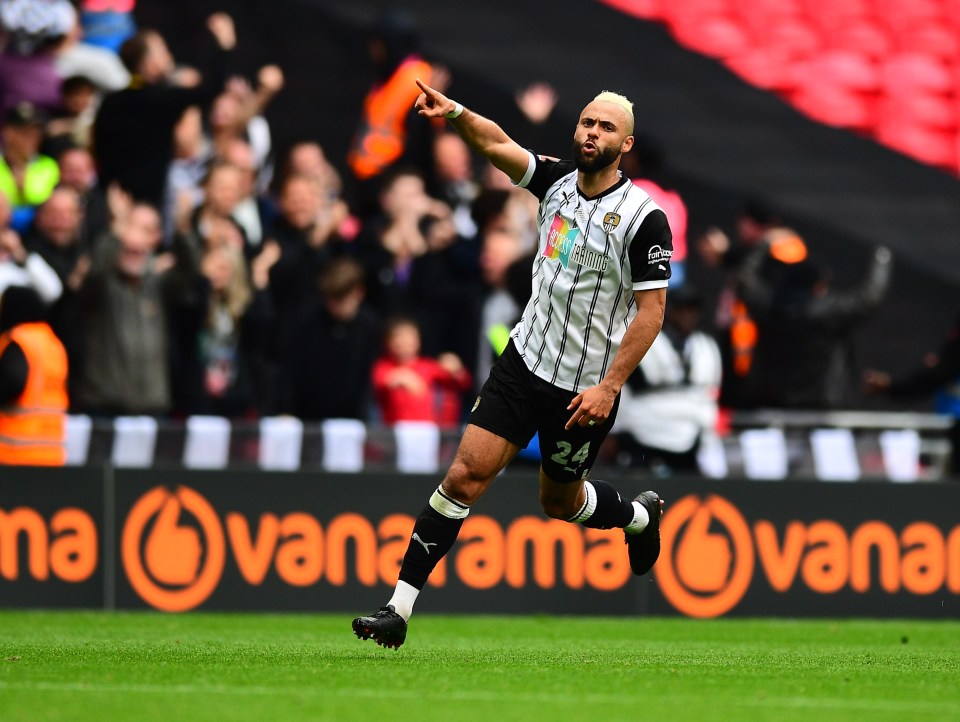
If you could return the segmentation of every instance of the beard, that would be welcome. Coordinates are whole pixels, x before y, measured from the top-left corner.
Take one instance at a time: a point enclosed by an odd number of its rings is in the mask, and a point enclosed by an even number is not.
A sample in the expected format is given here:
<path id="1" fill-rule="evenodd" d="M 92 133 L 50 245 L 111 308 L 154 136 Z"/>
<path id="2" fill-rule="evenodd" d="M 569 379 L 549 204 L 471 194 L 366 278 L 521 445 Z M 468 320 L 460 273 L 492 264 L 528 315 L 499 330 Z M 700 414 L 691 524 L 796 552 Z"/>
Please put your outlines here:
<path id="1" fill-rule="evenodd" d="M 614 147 L 609 147 L 602 149 L 598 148 L 596 153 L 591 157 L 586 157 L 583 153 L 582 148 L 582 144 L 574 140 L 572 148 L 572 152 L 575 164 L 578 170 L 583 172 L 592 173 L 597 172 L 606 168 L 617 161 L 620 154 L 618 149 Z"/>

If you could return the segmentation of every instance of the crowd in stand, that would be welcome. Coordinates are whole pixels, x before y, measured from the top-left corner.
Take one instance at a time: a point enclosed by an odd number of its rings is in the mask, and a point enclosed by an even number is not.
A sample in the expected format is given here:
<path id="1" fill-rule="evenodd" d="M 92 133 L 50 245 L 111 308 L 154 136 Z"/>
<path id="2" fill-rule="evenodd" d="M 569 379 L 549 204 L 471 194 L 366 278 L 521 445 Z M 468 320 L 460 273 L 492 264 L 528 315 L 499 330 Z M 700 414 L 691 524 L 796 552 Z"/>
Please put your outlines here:
<path id="1" fill-rule="evenodd" d="M 449 427 L 461 423 L 463 403 L 494 358 L 488 338 L 513 324 L 520 311 L 506 284 L 511 266 L 534 248 L 536 204 L 502 178 L 482 182 L 460 137 L 411 118 L 416 76 L 442 86 L 445 72 L 418 57 L 415 34 L 402 18 L 386 19 L 371 49 L 381 77 L 366 99 L 349 156 L 351 203 L 345 202 L 344 182 L 317 142 L 305 141 L 277 153 L 263 112 L 285 83 L 281 69 L 267 65 L 251 84 L 231 74 L 231 56 L 237 40 L 232 19 L 221 13 L 206 23 L 215 52 L 210 66 L 196 69 L 178 66 L 159 32 L 121 25 L 125 38 L 110 49 L 80 43 L 84 4 L 53 0 L 32 7 L 47 12 L 31 15 L 18 0 L 4 0 L 4 68 L 13 64 L 39 81 L 29 84 L 3 82 L 0 175 L 0 293 L 10 285 L 33 290 L 47 309 L 45 317 L 69 357 L 69 409 L 97 416 L 214 414 L 240 418 L 290 413 L 305 419 L 430 420 Z M 536 87 L 530 93 L 552 106 L 552 93 Z"/>
<path id="2" fill-rule="evenodd" d="M 449 78 L 417 53 L 415 30 L 399 17 L 385 18 L 370 47 L 379 78 L 365 99 L 346 161 L 350 176 L 342 179 L 320 144 L 310 140 L 275 150 L 264 111 L 285 83 L 281 69 L 267 64 L 252 83 L 231 75 L 231 54 L 238 40 L 230 17 L 215 13 L 206 24 L 216 51 L 208 68 L 178 66 L 160 33 L 132 26 L 132 0 L 93 13 L 96 3 L 44 0 L 45 15 L 27 24 L 22 0 L 2 0 L 3 52 L 0 75 L 0 295 L 9 287 L 33 289 L 69 361 L 69 409 L 97 416 L 218 414 L 236 419 L 290 413 L 306 420 L 353 418 L 368 421 L 426 420 L 457 427 L 530 293 L 530 263 L 536 247 L 536 200 L 491 167 L 479 167 L 461 139 L 446 128 L 415 118 L 416 77 L 442 88 Z M 891 254 L 879 248 L 863 284 L 846 292 L 829 290 L 822 270 L 809 260 L 804 242 L 765 212 L 748 208 L 734 242 L 714 228 L 689 248 L 703 264 L 730 279 L 717 305 L 718 345 L 698 331 L 704 300 L 690 287 L 667 320 L 661 347 L 638 371 L 627 393 L 648 404 L 651 388 L 697 387 L 698 392 L 675 406 L 691 407 L 696 427 L 679 435 L 694 440 L 715 422 L 716 392 L 722 380 L 727 404 L 815 408 L 842 406 L 856 387 L 847 353 L 850 329 L 880 303 L 887 287 Z M 679 195 L 652 182 L 631 156 L 623 169 L 666 210 L 675 236 L 675 288 L 683 287 L 687 211 Z M 549 116 L 557 99 L 551 88 L 537 84 L 517 99 L 523 122 L 537 124 Z"/>

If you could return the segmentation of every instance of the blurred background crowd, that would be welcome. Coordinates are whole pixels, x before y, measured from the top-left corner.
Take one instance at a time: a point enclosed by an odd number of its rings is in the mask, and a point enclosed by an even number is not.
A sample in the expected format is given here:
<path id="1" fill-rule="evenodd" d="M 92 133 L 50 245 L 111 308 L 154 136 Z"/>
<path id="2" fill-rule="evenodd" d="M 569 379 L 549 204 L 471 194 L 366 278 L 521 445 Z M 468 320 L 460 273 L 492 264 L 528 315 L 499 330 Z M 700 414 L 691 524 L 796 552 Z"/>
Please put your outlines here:
<path id="1" fill-rule="evenodd" d="M 299 104 L 284 69 L 267 58 L 254 69 L 236 62 L 244 38 L 228 13 L 213 13 L 196 29 L 197 63 L 180 63 L 163 33 L 142 24 L 136 0 L 0 0 L 0 333 L 0 406 L 18 401 L 41 362 L 62 379 L 65 408 L 96 417 L 143 414 L 172 419 L 207 413 L 242 420 L 289 413 L 307 421 L 347 417 L 369 422 L 430 421 L 450 429 L 460 425 L 527 298 L 537 235 L 537 201 L 479 158 L 444 124 L 430 124 L 414 115 L 415 77 L 443 90 L 455 83 L 455 73 L 427 56 L 412 15 L 392 9 L 372 16 L 363 38 L 371 83 L 353 104 L 331 92 L 323 109 Z M 950 385 L 960 374 L 956 338 L 948 338 L 939 355 L 908 354 L 916 369 L 895 379 L 882 370 L 865 370 L 855 354 L 856 329 L 874 314 L 889 294 L 896 253 L 877 243 L 845 282 L 837 283 L 831 267 L 761 192 L 742 198 L 734 225 L 690 215 L 683 187 L 665 172 L 664 148 L 643 134 L 643 105 L 638 105 L 638 143 L 621 168 L 662 206 L 674 231 L 675 255 L 664 332 L 626 387 L 618 437 L 622 453 L 643 461 L 655 453 L 676 467 L 691 464 L 700 438 L 723 424 L 720 409 L 832 409 L 857 407 L 870 396 L 908 396 L 940 389 L 939 410 L 957 415 L 960 397 Z M 522 142 L 562 155 L 573 132 L 554 117 L 563 87 L 534 81 L 519 86 L 506 117 L 493 117 Z M 321 135 L 276 137 L 277 106 L 285 113 L 324 114 L 349 130 L 349 144 L 329 144 Z M 10 334 L 14 328 L 48 325 L 51 335 Z"/>

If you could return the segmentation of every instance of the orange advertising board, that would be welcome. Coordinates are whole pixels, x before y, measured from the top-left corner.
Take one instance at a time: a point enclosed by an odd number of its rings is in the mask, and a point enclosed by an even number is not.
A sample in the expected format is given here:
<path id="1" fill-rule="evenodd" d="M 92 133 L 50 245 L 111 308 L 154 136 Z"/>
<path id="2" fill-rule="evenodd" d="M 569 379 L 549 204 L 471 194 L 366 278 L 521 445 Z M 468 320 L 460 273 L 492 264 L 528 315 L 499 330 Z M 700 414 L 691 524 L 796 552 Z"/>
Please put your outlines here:
<path id="1" fill-rule="evenodd" d="M 705 618 L 728 615 L 960 617 L 960 488 L 948 484 L 932 485 L 723 482 L 670 480 L 658 485 L 666 504 L 661 526 L 663 551 L 653 574 L 639 579 L 630 574 L 621 532 L 592 530 L 543 517 L 537 506 L 537 476 L 517 473 L 503 476 L 466 519 L 458 542 L 434 573 L 417 607 L 423 611 L 600 614 L 677 614 Z M 148 608 L 177 613 L 197 609 L 353 611 L 381 602 L 392 591 L 418 508 L 436 481 L 428 477 L 117 470 L 109 474 L 86 470 L 22 470 L 6 476 L 0 494 L 0 605 Z M 621 489 L 637 483 L 619 479 Z"/>

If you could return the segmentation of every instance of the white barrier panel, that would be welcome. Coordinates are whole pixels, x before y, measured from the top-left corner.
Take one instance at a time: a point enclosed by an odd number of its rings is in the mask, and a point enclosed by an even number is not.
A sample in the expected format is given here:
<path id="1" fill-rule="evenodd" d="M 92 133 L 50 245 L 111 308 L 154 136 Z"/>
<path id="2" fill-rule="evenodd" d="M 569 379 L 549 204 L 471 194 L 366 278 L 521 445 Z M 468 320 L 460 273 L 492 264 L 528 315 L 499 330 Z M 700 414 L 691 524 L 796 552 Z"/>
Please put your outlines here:
<path id="1" fill-rule="evenodd" d="M 361 421 L 354 419 L 327 419 L 321 425 L 324 446 L 322 466 L 325 470 L 333 472 L 357 472 L 362 471 L 364 464 L 364 446 L 366 439 L 366 425 Z"/>
<path id="2" fill-rule="evenodd" d="M 703 475 L 709 478 L 725 478 L 729 472 L 725 451 L 722 440 L 716 435 L 712 433 L 704 433 L 701 438 L 697 454 L 698 467 Z"/>
<path id="3" fill-rule="evenodd" d="M 743 456 L 744 472 L 749 479 L 759 479 L 775 480 L 787 478 L 788 464 L 785 436 L 783 430 L 776 428 L 746 430 L 740 434 L 740 442 Z"/>
<path id="4" fill-rule="evenodd" d="M 916 431 L 911 429 L 889 430 L 881 432 L 879 436 L 879 441 L 887 475 L 891 481 L 900 482 L 912 482 L 918 478 L 919 472 L 920 437 Z"/>
<path id="5" fill-rule="evenodd" d="M 855 441 L 852 433 L 849 429 L 839 428 L 814 429 L 810 435 L 810 439 L 816 476 L 821 480 L 842 481 L 856 481 L 862 476 L 856 450 Z"/>
<path id="6" fill-rule="evenodd" d="M 260 442 L 258 460 L 261 468 L 269 470 L 277 470 L 292 471 L 300 468 L 303 433 L 303 424 L 300 419 L 288 416 L 264 418 L 260 420 Z"/>
<path id="7" fill-rule="evenodd" d="M 408 421 L 398 423 L 393 427 L 397 444 L 397 468 L 404 473 L 435 473 L 439 467 L 438 461 L 440 437 L 439 428 L 433 422 L 422 422 Z"/>
<path id="8" fill-rule="evenodd" d="M 92 427 L 92 421 L 88 415 L 67 415 L 65 425 L 65 436 L 66 466 L 82 466 L 87 463 Z"/>
<path id="9" fill-rule="evenodd" d="M 184 467 L 198 469 L 223 469 L 229 464 L 231 424 L 224 416 L 190 416 L 186 422 L 186 436 L 183 457 Z"/>
<path id="10" fill-rule="evenodd" d="M 154 457 L 158 425 L 155 418 L 148 416 L 121 416 L 114 419 L 114 438 L 111 457 L 113 465 L 117 467 L 144 468 L 152 465 Z"/>

